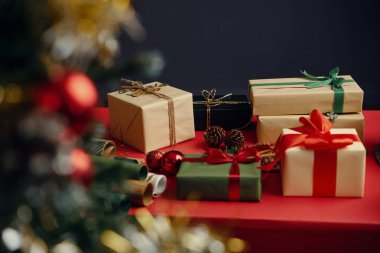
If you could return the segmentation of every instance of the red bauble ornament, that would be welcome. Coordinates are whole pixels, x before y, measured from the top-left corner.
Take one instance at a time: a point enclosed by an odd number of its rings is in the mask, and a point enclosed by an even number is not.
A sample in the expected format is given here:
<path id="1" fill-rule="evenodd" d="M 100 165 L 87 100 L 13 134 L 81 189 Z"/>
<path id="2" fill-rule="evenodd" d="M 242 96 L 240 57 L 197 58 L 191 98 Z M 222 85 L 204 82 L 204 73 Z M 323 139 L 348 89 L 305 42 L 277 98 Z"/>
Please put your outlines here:
<path id="1" fill-rule="evenodd" d="M 67 108 L 71 114 L 76 115 L 81 115 L 86 113 L 92 108 L 96 105 L 98 96 L 96 88 L 93 82 L 88 76 L 81 72 L 70 72 L 65 76 L 60 84 L 60 88 L 63 96 L 65 100 Z"/>
<path id="2" fill-rule="evenodd" d="M 75 148 L 71 153 L 70 158 L 70 162 L 73 169 L 72 170 L 71 176 L 72 180 L 79 182 L 85 185 L 85 186 L 89 186 L 91 184 L 94 174 L 92 163 L 92 162 L 89 156 L 84 150 L 79 148 Z"/>
<path id="3" fill-rule="evenodd" d="M 173 176 L 177 174 L 182 161 L 184 156 L 183 155 L 181 152 L 174 150 L 173 150 L 165 153 L 162 159 L 162 169 L 168 174 Z"/>
<path id="4" fill-rule="evenodd" d="M 62 99 L 58 91 L 46 85 L 36 91 L 36 103 L 38 107 L 47 112 L 56 112 L 61 108 L 62 104 Z"/>
<path id="5" fill-rule="evenodd" d="M 157 150 L 156 150 L 148 153 L 146 157 L 146 164 L 151 172 L 155 172 L 161 169 L 162 163 L 162 161 L 161 161 L 164 155 L 161 151 Z"/>

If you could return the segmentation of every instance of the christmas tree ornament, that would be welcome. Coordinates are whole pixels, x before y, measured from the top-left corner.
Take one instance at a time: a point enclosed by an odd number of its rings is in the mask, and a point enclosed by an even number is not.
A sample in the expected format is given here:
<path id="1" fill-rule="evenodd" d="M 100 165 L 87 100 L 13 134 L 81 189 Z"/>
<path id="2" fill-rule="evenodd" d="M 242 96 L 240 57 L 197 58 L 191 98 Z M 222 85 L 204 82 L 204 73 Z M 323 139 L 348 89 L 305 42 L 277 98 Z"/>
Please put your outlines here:
<path id="1" fill-rule="evenodd" d="M 149 170 L 150 171 L 154 172 L 160 170 L 162 166 L 162 159 L 164 155 L 161 151 L 157 150 L 156 150 L 148 153 L 146 157 L 146 165 L 148 166 Z"/>
<path id="2" fill-rule="evenodd" d="M 92 163 L 92 162 L 89 156 L 85 151 L 80 148 L 75 148 L 72 152 L 70 156 L 70 161 L 73 169 L 71 174 L 71 178 L 74 180 L 79 182 L 85 185 L 85 186 L 89 186 L 91 184 L 94 174 Z"/>
<path id="3" fill-rule="evenodd" d="M 91 79 L 85 74 L 81 72 L 70 72 L 65 75 L 62 81 L 58 84 L 59 86 L 58 88 L 62 94 L 66 106 L 70 114 L 77 115 L 82 115 L 95 106 L 97 102 L 97 91 L 95 86 Z"/>
<path id="4" fill-rule="evenodd" d="M 233 130 L 228 131 L 225 136 L 224 139 L 225 144 L 228 149 L 235 149 L 239 150 L 244 147 L 244 144 L 245 142 L 243 133 L 239 130 L 235 129 L 231 129 Z"/>
<path id="5" fill-rule="evenodd" d="M 218 146 L 222 143 L 225 136 L 225 132 L 223 128 L 218 126 L 210 126 L 204 133 L 204 137 L 206 142 L 208 146 L 213 147 L 220 147 Z"/>
<path id="6" fill-rule="evenodd" d="M 176 175 L 178 171 L 184 156 L 181 152 L 174 150 L 173 150 L 165 153 L 162 159 L 162 169 L 169 175 L 175 176 Z"/>

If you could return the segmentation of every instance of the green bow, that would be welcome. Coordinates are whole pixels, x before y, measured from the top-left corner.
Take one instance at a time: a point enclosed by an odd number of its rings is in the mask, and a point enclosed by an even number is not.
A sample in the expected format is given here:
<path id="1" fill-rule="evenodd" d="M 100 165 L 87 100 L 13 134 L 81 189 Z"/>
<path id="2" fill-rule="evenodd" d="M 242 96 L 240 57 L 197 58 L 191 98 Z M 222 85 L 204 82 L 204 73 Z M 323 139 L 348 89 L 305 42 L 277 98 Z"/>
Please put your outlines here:
<path id="1" fill-rule="evenodd" d="M 321 77 L 317 77 L 313 75 L 308 74 L 304 69 L 304 71 L 300 71 L 305 77 L 311 80 L 315 80 L 317 82 L 308 82 L 303 85 L 309 88 L 315 88 L 325 86 L 331 86 L 333 91 L 334 91 L 334 100 L 333 109 L 335 113 L 342 113 L 343 111 L 344 97 L 344 90 L 342 87 L 343 83 L 352 81 L 354 80 L 346 80 L 342 77 L 338 77 L 339 69 L 339 67 L 335 67 L 329 71 L 329 76 Z"/>
<path id="2" fill-rule="evenodd" d="M 317 77 L 309 74 L 304 70 L 305 71 L 300 71 L 303 75 L 309 79 L 314 80 L 318 81 L 316 82 L 312 82 L 306 83 L 303 85 L 309 88 L 315 88 L 325 86 L 331 86 L 334 91 L 337 89 L 342 89 L 342 84 L 344 83 L 345 79 L 340 77 L 337 77 L 339 72 L 339 67 L 336 67 L 329 71 L 329 76 L 323 77 Z"/>

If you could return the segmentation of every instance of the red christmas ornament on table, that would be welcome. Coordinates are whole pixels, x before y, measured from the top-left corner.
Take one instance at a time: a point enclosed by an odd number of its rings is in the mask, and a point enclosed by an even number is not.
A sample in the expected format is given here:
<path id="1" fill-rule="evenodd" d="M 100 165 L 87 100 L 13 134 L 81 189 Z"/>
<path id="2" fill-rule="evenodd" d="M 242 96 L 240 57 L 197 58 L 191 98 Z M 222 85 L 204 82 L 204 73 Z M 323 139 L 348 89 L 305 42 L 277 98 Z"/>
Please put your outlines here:
<path id="1" fill-rule="evenodd" d="M 156 150 L 148 153 L 146 157 L 146 164 L 151 172 L 156 172 L 161 169 L 162 165 L 162 159 L 164 155 L 161 151 L 157 150 Z"/>
<path id="2" fill-rule="evenodd" d="M 182 153 L 178 151 L 174 150 L 173 150 L 165 153 L 162 159 L 162 168 L 167 174 L 172 175 L 176 175 L 178 171 L 182 161 L 184 157 Z"/>

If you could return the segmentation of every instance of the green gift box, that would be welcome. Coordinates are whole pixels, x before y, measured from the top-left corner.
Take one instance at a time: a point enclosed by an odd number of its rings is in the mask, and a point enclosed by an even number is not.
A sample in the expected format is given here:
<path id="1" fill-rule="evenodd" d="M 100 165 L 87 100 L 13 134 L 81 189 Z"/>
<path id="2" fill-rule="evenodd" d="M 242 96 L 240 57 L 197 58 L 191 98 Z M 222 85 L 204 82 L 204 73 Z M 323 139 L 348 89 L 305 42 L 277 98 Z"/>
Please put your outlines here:
<path id="1" fill-rule="evenodd" d="M 221 163 L 217 164 L 210 164 L 204 161 L 198 162 L 193 162 L 186 161 L 186 158 L 202 158 L 203 154 L 186 154 L 177 175 L 177 198 L 184 200 L 230 200 L 229 196 L 230 186 L 230 171 L 233 164 L 232 162 Z M 253 162 L 249 163 L 239 163 L 240 175 L 238 179 L 240 187 L 240 201 L 260 201 L 262 195 L 261 172 L 258 168 L 261 165 L 257 162 Z"/>

